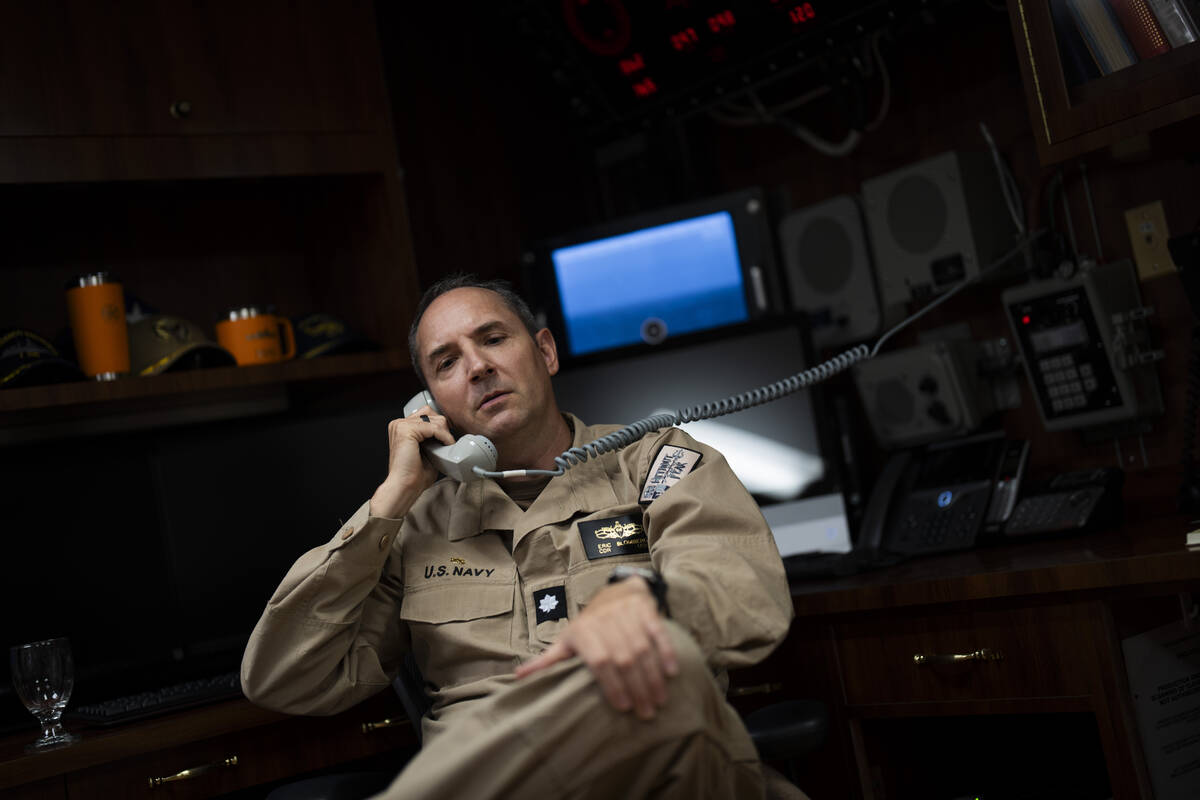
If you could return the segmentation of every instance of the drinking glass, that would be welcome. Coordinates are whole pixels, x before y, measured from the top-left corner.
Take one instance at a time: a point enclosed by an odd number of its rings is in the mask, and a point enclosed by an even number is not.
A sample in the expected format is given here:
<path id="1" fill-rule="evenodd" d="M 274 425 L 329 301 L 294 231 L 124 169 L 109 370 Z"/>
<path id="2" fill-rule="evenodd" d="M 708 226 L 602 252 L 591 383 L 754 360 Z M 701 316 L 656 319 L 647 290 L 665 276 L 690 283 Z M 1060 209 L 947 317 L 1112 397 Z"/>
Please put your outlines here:
<path id="1" fill-rule="evenodd" d="M 10 661 L 13 683 L 17 694 L 25 706 L 38 720 L 42 729 L 41 736 L 25 748 L 27 752 L 70 744 L 78 740 L 79 736 L 63 731 L 61 717 L 71 695 L 74 680 L 72 656 L 68 639 L 61 637 L 10 647 Z"/>

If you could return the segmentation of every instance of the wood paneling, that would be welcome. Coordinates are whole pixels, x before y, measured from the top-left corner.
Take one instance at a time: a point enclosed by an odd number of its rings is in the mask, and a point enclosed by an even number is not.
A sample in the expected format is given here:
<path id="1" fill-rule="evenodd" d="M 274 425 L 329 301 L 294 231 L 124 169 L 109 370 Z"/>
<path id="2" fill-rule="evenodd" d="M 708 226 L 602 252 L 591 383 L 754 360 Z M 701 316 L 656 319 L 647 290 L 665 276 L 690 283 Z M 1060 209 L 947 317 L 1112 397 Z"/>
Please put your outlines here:
<path id="1" fill-rule="evenodd" d="M 107 136 L 180 135 L 285 131 L 362 131 L 387 129 L 386 106 L 380 88 L 378 50 L 361 44 L 372 31 L 372 7 L 366 0 L 333 4 L 270 0 L 257 3 L 124 0 L 115 4 L 98 4 L 80 0 L 6 2 L 0 14 L 0 27 L 6 32 L 6 46 L 0 58 L 0 136 Z M 173 105 L 187 101 L 189 113 L 172 115 Z"/>

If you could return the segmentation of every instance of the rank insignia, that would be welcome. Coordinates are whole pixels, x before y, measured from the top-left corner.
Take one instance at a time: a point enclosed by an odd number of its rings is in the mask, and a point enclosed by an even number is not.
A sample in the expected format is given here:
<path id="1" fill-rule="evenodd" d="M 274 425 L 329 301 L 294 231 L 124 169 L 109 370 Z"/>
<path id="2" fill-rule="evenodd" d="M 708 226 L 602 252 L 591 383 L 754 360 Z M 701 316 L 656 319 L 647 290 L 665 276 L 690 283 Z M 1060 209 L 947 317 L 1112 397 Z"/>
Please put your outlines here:
<path id="1" fill-rule="evenodd" d="M 554 586 L 532 592 L 536 610 L 536 624 L 566 618 L 567 614 L 565 591 L 565 586 Z"/>

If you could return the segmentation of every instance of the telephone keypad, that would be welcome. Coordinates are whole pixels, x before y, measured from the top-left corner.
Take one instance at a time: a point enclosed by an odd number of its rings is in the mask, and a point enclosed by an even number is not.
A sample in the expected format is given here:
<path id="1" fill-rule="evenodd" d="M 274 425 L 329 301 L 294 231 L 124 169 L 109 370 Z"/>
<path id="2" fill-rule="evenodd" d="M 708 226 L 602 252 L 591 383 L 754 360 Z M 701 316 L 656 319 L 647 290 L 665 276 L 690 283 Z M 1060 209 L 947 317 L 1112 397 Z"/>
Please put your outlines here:
<path id="1" fill-rule="evenodd" d="M 1093 392 L 1097 386 L 1091 364 L 1085 362 L 1077 365 L 1073 354 L 1068 353 L 1063 355 L 1040 359 L 1038 365 L 1045 383 L 1051 407 L 1057 413 L 1085 408 L 1089 403 L 1085 392 Z"/>
<path id="2" fill-rule="evenodd" d="M 1018 504 L 1005 527 L 1006 535 L 1024 535 L 1038 533 L 1047 533 L 1083 527 L 1088 522 L 1094 507 L 1099 501 L 1103 493 L 1102 487 L 1087 487 L 1025 497 Z"/>
<path id="3" fill-rule="evenodd" d="M 942 507 L 932 498 L 914 497 L 910 500 L 909 511 L 900 520 L 892 546 L 899 552 L 910 553 L 934 552 L 967 549 L 974 546 L 989 497 L 987 491 L 960 491 L 949 505 Z"/>

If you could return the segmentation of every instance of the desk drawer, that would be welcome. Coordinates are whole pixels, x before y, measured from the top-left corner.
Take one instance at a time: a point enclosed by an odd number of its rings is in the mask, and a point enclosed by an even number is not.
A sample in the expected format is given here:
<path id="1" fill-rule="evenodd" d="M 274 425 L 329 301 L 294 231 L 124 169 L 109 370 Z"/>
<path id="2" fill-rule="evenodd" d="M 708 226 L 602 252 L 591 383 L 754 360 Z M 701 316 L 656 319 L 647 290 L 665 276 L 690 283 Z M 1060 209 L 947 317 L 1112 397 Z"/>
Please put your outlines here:
<path id="1" fill-rule="evenodd" d="M 926 613 L 836 624 L 835 633 L 847 705 L 1079 696 L 1093 693 L 1097 686 L 1095 659 L 1090 652 L 1094 640 L 1089 633 L 1096 620 L 1087 615 L 1087 605 L 950 613 Z M 925 656 L 925 663 L 917 663 L 915 656 Z"/>
<path id="2" fill-rule="evenodd" d="M 364 734 L 361 729 L 362 720 L 353 712 L 327 718 L 296 717 L 285 721 L 152 752 L 71 773 L 67 777 L 67 796 L 72 800 L 108 800 L 112 798 L 158 800 L 178 800 L 208 798 L 313 770 L 384 752 L 394 752 L 399 765 L 402 748 L 414 739 L 407 721 L 401 726 Z M 193 774 L 151 786 L 151 779 L 175 776 L 188 769 Z"/>

